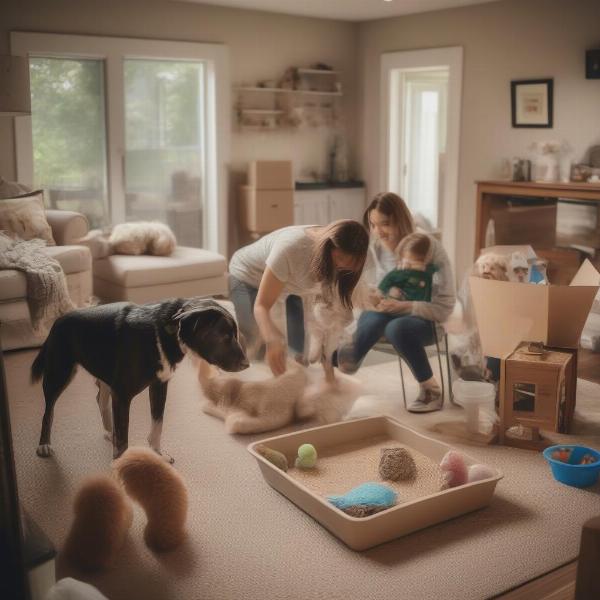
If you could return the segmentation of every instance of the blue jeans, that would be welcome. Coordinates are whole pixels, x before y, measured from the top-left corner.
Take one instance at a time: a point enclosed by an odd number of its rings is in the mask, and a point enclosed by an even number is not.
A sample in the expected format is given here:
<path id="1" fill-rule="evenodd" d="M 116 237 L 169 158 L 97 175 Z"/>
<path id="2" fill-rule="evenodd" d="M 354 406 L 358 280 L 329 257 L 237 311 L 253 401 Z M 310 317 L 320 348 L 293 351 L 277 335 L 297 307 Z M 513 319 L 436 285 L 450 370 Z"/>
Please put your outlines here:
<path id="1" fill-rule="evenodd" d="M 253 311 L 258 289 L 229 275 L 229 296 L 234 305 L 239 328 L 249 345 L 256 343 L 260 336 L 258 328 Z M 303 353 L 305 340 L 303 307 L 301 297 L 294 295 L 289 295 L 286 300 L 286 319 L 288 338 L 288 345 L 297 353 Z"/>
<path id="2" fill-rule="evenodd" d="M 359 318 L 353 342 L 340 348 L 334 362 L 343 372 L 354 373 L 359 367 L 369 350 L 384 336 L 393 346 L 398 353 L 407 363 L 418 382 L 424 382 L 432 377 L 433 373 L 424 347 L 434 343 L 434 322 L 422 318 L 410 315 L 394 315 L 372 311 L 364 311 Z"/>

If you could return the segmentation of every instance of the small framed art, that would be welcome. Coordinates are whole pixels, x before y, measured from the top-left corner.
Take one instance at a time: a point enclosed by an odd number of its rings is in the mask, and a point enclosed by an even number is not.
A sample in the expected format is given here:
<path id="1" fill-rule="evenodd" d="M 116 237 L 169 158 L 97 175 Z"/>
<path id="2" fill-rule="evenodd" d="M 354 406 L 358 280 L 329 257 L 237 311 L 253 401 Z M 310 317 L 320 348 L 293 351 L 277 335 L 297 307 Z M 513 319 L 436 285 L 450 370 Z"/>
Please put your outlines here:
<path id="1" fill-rule="evenodd" d="M 541 79 L 537 80 L 511 80 L 511 102 L 512 126 L 526 128 L 551 128 L 553 124 L 553 79 Z"/>

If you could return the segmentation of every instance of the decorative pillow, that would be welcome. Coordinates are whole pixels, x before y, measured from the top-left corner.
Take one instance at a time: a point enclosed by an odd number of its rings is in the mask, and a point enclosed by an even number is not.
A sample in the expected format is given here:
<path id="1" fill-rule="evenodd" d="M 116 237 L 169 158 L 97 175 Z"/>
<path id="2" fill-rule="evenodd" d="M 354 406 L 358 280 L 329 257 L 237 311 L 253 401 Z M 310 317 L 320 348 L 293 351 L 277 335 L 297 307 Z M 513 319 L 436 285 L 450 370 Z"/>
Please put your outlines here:
<path id="1" fill-rule="evenodd" d="M 30 187 L 20 183 L 11 181 L 7 181 L 0 176 L 0 199 L 9 198 L 14 198 L 29 194 L 33 191 Z"/>
<path id="2" fill-rule="evenodd" d="M 52 230 L 46 219 L 44 207 L 43 194 L 42 189 L 17 198 L 0 199 L 0 230 L 4 231 L 11 237 L 26 240 L 37 238 L 45 240 L 47 245 L 56 245 L 52 235 Z"/>

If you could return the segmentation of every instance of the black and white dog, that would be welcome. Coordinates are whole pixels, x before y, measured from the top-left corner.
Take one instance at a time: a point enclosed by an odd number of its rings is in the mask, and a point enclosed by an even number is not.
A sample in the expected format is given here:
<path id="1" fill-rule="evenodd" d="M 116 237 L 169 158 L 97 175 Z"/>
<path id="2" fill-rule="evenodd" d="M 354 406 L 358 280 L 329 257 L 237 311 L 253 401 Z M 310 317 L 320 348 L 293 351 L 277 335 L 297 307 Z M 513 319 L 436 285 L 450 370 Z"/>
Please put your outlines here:
<path id="1" fill-rule="evenodd" d="M 32 382 L 43 378 L 45 409 L 37 455 L 47 457 L 53 453 L 50 444 L 52 422 L 55 402 L 72 379 L 78 363 L 97 379 L 99 390 L 97 397 L 104 428 L 112 437 L 114 459 L 127 450 L 130 403 L 134 396 L 149 386 L 152 426 L 148 441 L 150 446 L 161 455 L 160 441 L 168 381 L 188 350 L 224 370 L 234 372 L 247 368 L 249 364 L 240 340 L 236 322 L 228 311 L 211 298 L 172 299 L 154 304 L 138 305 L 122 302 L 75 310 L 59 318 L 54 324 L 31 368 Z M 112 395 L 112 411 L 109 403 Z M 174 462 L 166 454 L 168 462 Z"/>

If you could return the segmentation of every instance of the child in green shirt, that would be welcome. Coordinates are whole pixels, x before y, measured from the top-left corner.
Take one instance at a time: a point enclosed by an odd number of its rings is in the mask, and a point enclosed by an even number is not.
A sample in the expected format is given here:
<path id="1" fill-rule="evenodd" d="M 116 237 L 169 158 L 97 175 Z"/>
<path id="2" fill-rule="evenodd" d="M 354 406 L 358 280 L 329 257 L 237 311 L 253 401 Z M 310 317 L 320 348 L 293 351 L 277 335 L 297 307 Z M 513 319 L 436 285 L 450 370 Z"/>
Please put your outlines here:
<path id="1" fill-rule="evenodd" d="M 400 242 L 395 251 L 397 256 L 397 268 L 391 271 L 380 281 L 378 294 L 380 298 L 389 297 L 400 300 L 430 302 L 432 293 L 432 278 L 437 269 L 431 262 L 432 252 L 432 245 L 431 240 L 427 235 L 420 233 L 414 233 L 407 236 Z"/>

